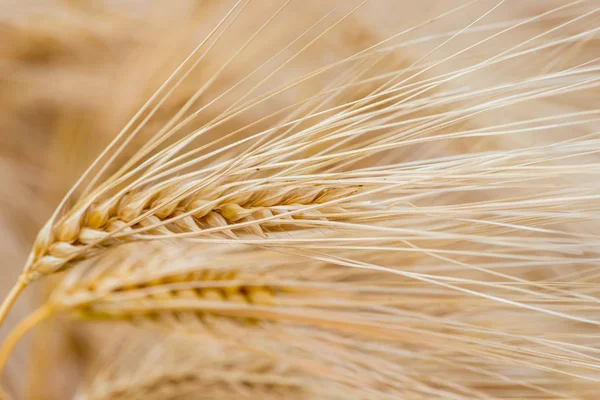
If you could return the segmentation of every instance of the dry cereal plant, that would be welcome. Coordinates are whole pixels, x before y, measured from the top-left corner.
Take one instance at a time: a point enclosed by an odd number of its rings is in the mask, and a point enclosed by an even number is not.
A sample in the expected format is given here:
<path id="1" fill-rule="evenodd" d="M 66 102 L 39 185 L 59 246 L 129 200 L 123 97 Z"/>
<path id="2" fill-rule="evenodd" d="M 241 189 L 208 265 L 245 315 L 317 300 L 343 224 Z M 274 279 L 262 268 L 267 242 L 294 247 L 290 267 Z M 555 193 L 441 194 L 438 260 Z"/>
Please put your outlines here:
<path id="1" fill-rule="evenodd" d="M 19 399 L 409 399 L 598 399 L 600 392 L 600 236 L 595 233 L 600 219 L 600 3 L 596 0 L 423 0 L 308 0 L 156 1 L 28 0 L 0 5 L 0 28 L 9 45 L 0 52 L 2 151 L 0 155 L 3 249 L 0 364 L 3 397 Z"/>

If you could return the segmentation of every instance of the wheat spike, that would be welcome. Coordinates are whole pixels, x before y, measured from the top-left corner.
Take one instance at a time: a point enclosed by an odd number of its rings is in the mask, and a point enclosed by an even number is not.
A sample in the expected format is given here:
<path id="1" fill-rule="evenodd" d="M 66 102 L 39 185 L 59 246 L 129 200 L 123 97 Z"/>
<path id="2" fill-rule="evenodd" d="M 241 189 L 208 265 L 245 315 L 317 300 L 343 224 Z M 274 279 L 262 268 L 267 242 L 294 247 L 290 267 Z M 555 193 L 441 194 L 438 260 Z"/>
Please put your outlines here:
<path id="1" fill-rule="evenodd" d="M 377 398 L 392 398 L 400 393 L 437 393 L 438 398 L 453 398 L 461 393 L 466 398 L 477 398 L 484 393 L 502 396 L 515 390 L 555 398 L 568 398 L 575 393 L 568 389 L 573 383 L 579 392 L 598 383 L 598 349 L 589 341 L 575 341 L 561 332 L 576 315 L 561 312 L 562 304 L 579 307 L 582 321 L 595 302 L 571 298 L 569 289 L 560 290 L 547 283 L 536 293 L 515 283 L 465 279 L 465 274 L 457 277 L 406 273 L 404 279 L 339 256 L 319 259 L 300 255 L 283 264 L 290 257 L 265 250 L 240 249 L 219 260 L 218 267 L 211 262 L 210 257 L 194 248 L 174 250 L 170 246 L 142 244 L 137 246 L 124 246 L 96 260 L 73 268 L 46 305 L 19 327 L 1 354 L 4 361 L 14 342 L 40 317 L 61 311 L 89 320 L 129 321 L 141 326 L 204 337 L 271 354 L 298 353 L 287 362 L 311 368 L 331 357 L 361 370 L 371 363 L 389 368 Z M 369 384 L 353 378 L 337 384 L 357 383 L 348 393 L 371 390 Z M 460 291 L 476 293 L 480 284 L 488 301 L 462 295 Z M 486 385 L 499 379 L 508 384 L 487 393 Z M 555 328 L 544 335 L 532 334 L 543 323 Z M 440 387 L 440 373 L 456 386 Z M 583 335 L 593 333 L 595 325 L 580 327 Z M 537 322 L 532 327 L 522 321 L 526 314 Z M 489 366 L 480 365 L 478 356 L 488 360 Z M 427 360 L 420 368 L 414 363 L 423 357 Z M 520 379 L 523 370 L 532 377 Z M 353 253 L 343 250 L 345 257 Z"/>
<path id="2" fill-rule="evenodd" d="M 331 220 L 345 220 L 343 204 L 338 205 L 344 198 L 360 191 L 361 186 L 321 185 L 280 187 L 229 193 L 199 193 L 194 190 L 190 196 L 181 196 L 198 184 L 193 182 L 180 188 L 169 186 L 159 189 L 155 188 L 137 193 L 121 200 L 118 207 L 113 207 L 109 204 L 99 204 L 90 211 L 84 224 L 77 220 L 77 227 L 61 227 L 67 233 L 59 234 L 58 241 L 49 246 L 47 254 L 36 261 L 35 270 L 42 273 L 48 273 L 65 264 L 66 260 L 85 257 L 88 244 L 102 243 L 106 246 L 112 244 L 106 240 L 112 238 L 116 241 L 131 241 L 136 239 L 135 229 L 147 227 L 155 228 L 145 232 L 158 235 L 201 234 L 208 228 L 217 228 L 235 238 L 234 229 L 245 230 L 265 237 L 264 229 L 276 225 L 278 216 L 301 219 L 328 219 L 328 214 L 332 214 Z M 131 221 L 138 220 L 142 214 L 148 214 L 149 209 L 155 211 L 133 226 L 128 225 Z M 177 198 L 178 202 L 172 202 L 169 198 Z M 171 203 L 166 207 L 160 207 L 164 203 Z M 229 224 L 237 223 L 229 229 Z M 113 235 L 116 230 L 119 234 Z"/>
<path id="3" fill-rule="evenodd" d="M 135 334 L 136 342 L 131 338 L 109 350 L 107 360 L 100 361 L 90 377 L 90 381 L 80 388 L 77 400 L 92 400 L 142 398 L 163 399 L 188 395 L 190 399 L 201 394 L 204 398 L 236 398 L 243 397 L 317 399 L 372 398 L 393 399 L 400 395 L 409 395 L 401 386 L 386 382 L 383 376 L 368 370 L 369 361 L 366 357 L 361 365 L 359 359 L 327 342 L 327 335 L 322 336 L 320 343 L 312 331 L 312 344 L 319 344 L 324 355 L 316 362 L 309 362 L 301 356 L 308 350 L 304 347 L 282 342 L 275 346 L 255 343 L 251 347 L 240 344 L 228 344 L 214 340 L 206 341 L 187 336 L 176 335 L 160 339 L 160 344 L 144 344 L 144 334 Z M 445 395 L 444 389 L 432 390 L 428 393 Z M 383 363 L 379 364 L 394 370 L 394 366 Z M 423 394 L 428 390 L 423 386 Z"/>
<path id="4" fill-rule="evenodd" d="M 165 399 L 188 396 L 192 398 L 200 395 L 204 398 L 221 398 L 252 397 L 257 396 L 261 398 L 306 398 L 305 394 L 312 389 L 316 390 L 319 381 L 318 377 L 311 377 L 299 370 L 288 367 L 258 353 L 253 353 L 237 348 L 224 346 L 215 341 L 205 342 L 173 337 L 161 338 L 160 343 L 144 343 L 144 335 L 136 335 L 135 339 L 131 338 L 113 349 L 109 349 L 106 359 L 98 362 L 94 373 L 90 375 L 90 381 L 81 387 L 74 399 L 79 400 L 108 400 L 144 398 L 149 399 Z"/>
<path id="5" fill-rule="evenodd" d="M 531 82 L 512 83 L 521 92 L 514 96 L 506 96 L 499 105 L 497 101 L 481 102 L 475 107 L 465 107 L 456 112 L 440 112 L 439 108 L 457 102 L 463 102 L 480 94 L 474 91 L 465 96 L 453 93 L 431 94 L 439 86 L 485 67 L 529 54 L 537 48 L 514 52 L 528 42 L 535 42 L 535 37 L 473 66 L 435 79 L 412 82 L 432 68 L 509 31 L 567 8 L 563 6 L 508 27 L 442 60 L 412 72 L 426 56 L 403 68 L 366 96 L 329 109 L 319 109 L 327 103 L 322 103 L 306 116 L 286 121 L 231 144 L 208 151 L 253 125 L 253 123 L 197 148 L 189 148 L 193 143 L 225 122 L 271 98 L 345 63 L 355 63 L 365 57 L 380 57 L 381 50 L 395 54 L 382 46 L 412 30 L 403 31 L 344 60 L 327 66 L 277 90 L 244 103 L 242 98 L 216 118 L 171 144 L 165 144 L 201 113 L 203 107 L 178 123 L 184 114 L 176 116 L 112 176 L 93 188 L 115 158 L 130 142 L 166 98 L 170 92 L 162 93 L 174 81 L 174 89 L 212 48 L 207 41 L 220 39 L 219 29 L 225 29 L 241 14 L 248 2 L 239 1 L 142 109 L 146 110 L 156 98 L 158 102 L 132 132 L 126 134 L 141 114 L 137 115 L 115 139 L 81 179 L 85 178 L 101 161 L 105 162 L 71 209 L 63 209 L 77 184 L 38 235 L 23 275 L 1 309 L 0 315 L 5 315 L 10 305 L 29 280 L 63 269 L 69 262 L 92 255 L 98 247 L 125 240 L 138 239 L 152 234 L 160 236 L 187 237 L 219 231 L 234 237 L 232 229 L 243 228 L 262 234 L 261 223 L 278 218 L 267 213 L 252 224 L 253 214 L 229 228 L 222 214 L 209 212 L 199 224 L 192 218 L 221 206 L 226 208 L 224 213 L 239 219 L 250 211 L 240 209 L 235 195 L 250 196 L 254 190 L 251 186 L 274 180 L 284 179 L 281 183 L 295 190 L 284 178 L 292 173 L 305 182 L 318 182 L 323 179 L 341 182 L 352 191 L 346 171 L 360 172 L 355 162 L 387 152 L 436 140 L 491 135 L 476 129 L 440 137 L 435 133 L 492 108 L 501 108 L 520 103 L 533 96 L 538 98 L 592 88 L 595 80 L 587 78 L 588 68 L 573 67 L 563 73 L 538 76 Z M 214 79 L 287 7 L 286 1 L 215 74 Z M 347 82 L 340 82 L 333 93 L 327 90 L 318 93 L 316 98 L 335 95 L 375 65 L 370 64 L 349 75 Z M 432 50 L 431 54 L 465 32 L 504 3 L 501 1 Z M 233 151 L 241 151 L 237 158 L 199 169 L 198 165 L 217 156 L 225 156 Z M 324 31 L 294 55 L 292 59 L 362 6 L 361 4 Z M 214 198 L 221 185 L 234 187 L 233 200 Z M 551 90 L 553 79 L 574 79 L 571 84 L 562 83 L 559 91 Z M 248 188 L 235 187 L 241 178 L 246 179 L 258 174 L 258 180 L 247 182 Z M 364 194 L 376 194 L 398 186 L 381 184 L 378 188 Z M 174 224 L 188 232 L 174 236 L 168 226 Z M 507 84 L 487 90 L 481 94 L 492 95 L 494 91 L 506 92 Z M 283 216 L 302 215 L 302 210 L 285 211 Z M 286 64 L 284 63 L 260 82 L 259 86 Z M 196 227 L 206 224 L 214 229 L 204 232 Z M 198 96 L 211 84 L 212 80 L 196 92 Z M 116 147 L 116 153 L 106 159 L 107 151 Z M 462 6 L 437 18 L 445 17 L 463 8 Z M 335 184 L 323 190 L 336 190 L 339 186 Z M 310 126 L 301 128 L 303 121 L 311 122 Z M 345 199 L 339 198 L 331 204 L 336 205 Z M 544 85 L 541 91 L 536 87 L 541 81 Z M 317 207 L 305 203 L 311 211 Z M 555 40 L 554 47 L 564 42 Z"/>

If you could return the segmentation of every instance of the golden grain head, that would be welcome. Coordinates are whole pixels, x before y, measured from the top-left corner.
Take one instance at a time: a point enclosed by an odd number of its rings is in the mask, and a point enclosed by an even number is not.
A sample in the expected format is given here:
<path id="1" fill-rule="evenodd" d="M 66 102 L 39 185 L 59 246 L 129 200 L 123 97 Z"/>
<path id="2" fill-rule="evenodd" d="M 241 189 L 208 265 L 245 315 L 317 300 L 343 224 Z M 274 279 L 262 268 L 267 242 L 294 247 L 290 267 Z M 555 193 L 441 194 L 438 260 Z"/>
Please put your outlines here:
<path id="1" fill-rule="evenodd" d="M 0 324 L 31 281 L 39 280 L 41 306 L 17 323 L 0 348 L 0 371 L 22 336 L 45 321 L 32 347 L 32 381 L 24 398 L 65 399 L 73 393 L 50 394 L 65 379 L 81 381 L 76 399 L 202 398 L 395 399 L 595 399 L 600 375 L 598 336 L 598 250 L 600 118 L 597 4 L 592 0 L 520 2 L 511 0 L 427 1 L 423 4 L 383 0 L 261 2 L 236 0 L 159 4 L 114 3 L 108 12 L 89 2 L 39 2 L 35 8 L 13 3 L 1 6 L 0 33 L 9 45 L 0 51 L 0 80 L 1 168 L 0 225 L 9 252 L 4 265 L 26 265 L 0 308 Z M 95 368 L 89 366 L 101 348 L 114 351 Z M 58 367 L 65 347 L 77 367 Z M 130 344 L 156 330 L 161 333 L 138 346 Z M 9 379 L 27 375 L 14 363 Z M 67 344 L 46 343 L 59 337 Z M 109 334 L 93 334 L 104 327 Z"/>

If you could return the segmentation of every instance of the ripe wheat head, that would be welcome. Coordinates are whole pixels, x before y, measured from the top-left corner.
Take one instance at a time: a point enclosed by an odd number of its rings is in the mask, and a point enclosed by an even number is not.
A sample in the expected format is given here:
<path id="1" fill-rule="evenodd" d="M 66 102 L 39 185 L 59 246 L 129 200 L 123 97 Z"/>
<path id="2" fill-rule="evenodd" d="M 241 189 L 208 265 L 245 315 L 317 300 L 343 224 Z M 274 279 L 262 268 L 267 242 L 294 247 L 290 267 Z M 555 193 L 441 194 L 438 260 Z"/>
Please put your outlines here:
<path id="1" fill-rule="evenodd" d="M 168 336 L 107 363 L 81 385 L 76 399 L 177 398 L 181 395 L 231 399 L 243 394 L 260 398 L 493 399 L 595 399 L 600 389 L 598 267 L 600 240 L 595 232 L 600 213 L 600 131 L 600 49 L 597 36 L 600 5 L 592 0 L 561 2 L 479 0 L 414 4 L 403 1 L 319 2 L 238 0 L 202 4 L 192 26 L 200 32 L 185 57 L 169 59 L 171 71 L 143 100 L 128 123 L 105 145 L 68 190 L 37 235 L 21 275 L 0 309 L 1 323 L 22 291 L 33 281 L 52 281 L 44 303 L 13 329 L 0 350 L 0 369 L 22 336 L 45 319 L 67 316 L 77 327 L 83 320 L 115 325 L 130 324 Z M 402 18 L 410 8 L 415 18 Z"/>

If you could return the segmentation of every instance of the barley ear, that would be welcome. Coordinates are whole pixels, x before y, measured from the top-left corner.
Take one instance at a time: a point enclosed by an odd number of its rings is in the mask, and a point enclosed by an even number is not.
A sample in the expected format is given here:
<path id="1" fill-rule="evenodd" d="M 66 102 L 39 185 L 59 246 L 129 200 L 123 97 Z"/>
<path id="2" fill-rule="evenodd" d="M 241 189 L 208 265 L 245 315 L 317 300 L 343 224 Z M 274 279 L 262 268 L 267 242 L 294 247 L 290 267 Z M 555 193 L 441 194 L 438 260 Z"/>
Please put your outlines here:
<path id="1" fill-rule="evenodd" d="M 54 305 L 50 304 L 42 306 L 28 315 L 11 331 L 0 347 L 0 374 L 1 374 L 12 351 L 21 338 L 33 328 L 40 323 L 55 314 L 57 310 Z"/>

